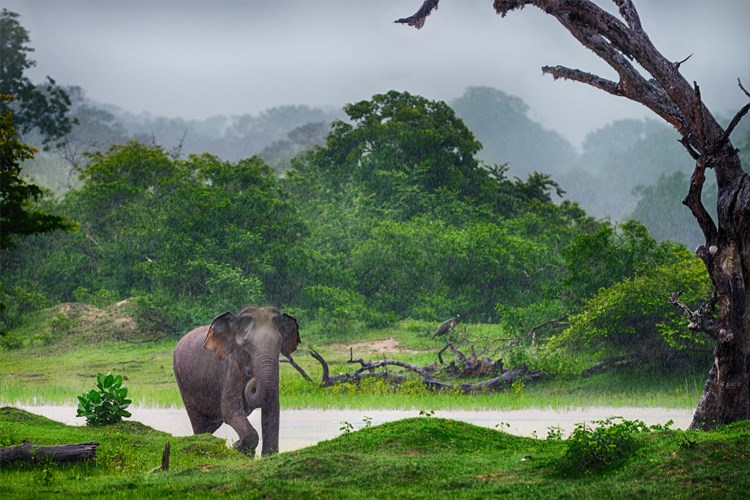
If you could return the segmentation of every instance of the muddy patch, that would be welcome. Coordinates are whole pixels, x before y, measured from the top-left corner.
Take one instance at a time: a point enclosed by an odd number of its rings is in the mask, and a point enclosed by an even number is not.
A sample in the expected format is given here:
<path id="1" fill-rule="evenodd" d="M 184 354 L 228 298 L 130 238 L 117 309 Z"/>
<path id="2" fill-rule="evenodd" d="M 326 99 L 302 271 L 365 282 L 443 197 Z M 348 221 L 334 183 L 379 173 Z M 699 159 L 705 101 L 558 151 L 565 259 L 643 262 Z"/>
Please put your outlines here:
<path id="1" fill-rule="evenodd" d="M 393 338 L 350 344 L 333 344 L 328 347 L 337 351 L 348 351 L 351 349 L 356 357 L 363 355 L 380 354 L 394 354 L 398 353 L 415 354 L 421 353 L 423 351 L 412 350 L 401 347 L 399 342 Z"/>

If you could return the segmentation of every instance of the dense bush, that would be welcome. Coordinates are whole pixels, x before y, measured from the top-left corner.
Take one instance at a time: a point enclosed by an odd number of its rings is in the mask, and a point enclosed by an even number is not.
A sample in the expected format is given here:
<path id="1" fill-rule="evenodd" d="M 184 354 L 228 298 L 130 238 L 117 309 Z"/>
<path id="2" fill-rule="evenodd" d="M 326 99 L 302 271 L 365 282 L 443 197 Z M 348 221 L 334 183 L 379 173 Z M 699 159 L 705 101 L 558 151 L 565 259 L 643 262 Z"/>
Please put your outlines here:
<path id="1" fill-rule="evenodd" d="M 609 469 L 620 465 L 633 456 L 639 445 L 638 434 L 648 432 L 649 428 L 641 421 L 631 421 L 615 417 L 599 421 L 594 421 L 595 427 L 584 423 L 576 424 L 574 431 L 567 440 L 567 448 L 559 464 L 561 471 L 567 474 L 578 475 L 591 472 Z"/>
<path id="2" fill-rule="evenodd" d="M 680 300 L 694 307 L 709 299 L 711 295 L 711 285 L 705 273 L 705 268 L 700 259 L 689 253 L 685 247 L 669 243 L 660 244 L 662 255 L 635 276 L 627 277 L 599 291 L 585 303 L 580 311 L 570 317 L 569 324 L 565 331 L 551 342 L 551 346 L 585 347 L 605 355 L 632 354 L 647 360 L 667 361 L 674 351 L 702 345 L 706 339 L 688 330 L 680 311 L 669 302 L 670 296 L 680 289 L 683 293 Z"/>
<path id="3" fill-rule="evenodd" d="M 178 332 L 210 318 L 219 311 L 236 309 L 249 302 L 270 302 L 285 303 L 296 297 L 304 284 L 304 274 L 297 271 L 306 266 L 292 244 L 305 236 L 305 226 L 294 208 L 284 199 L 275 176 L 268 166 L 256 157 L 233 164 L 208 155 L 193 156 L 185 160 L 171 158 L 160 148 L 133 143 L 112 148 L 108 153 L 95 153 L 81 173 L 82 188 L 67 193 L 59 206 L 81 224 L 77 234 L 30 238 L 16 254 L 2 256 L 16 283 L 27 284 L 50 302 L 74 301 L 77 296 L 100 296 L 104 291 L 113 301 L 138 296 L 146 320 L 151 310 L 159 319 L 152 325 Z M 194 309 L 200 314 L 185 314 L 185 309 Z"/>

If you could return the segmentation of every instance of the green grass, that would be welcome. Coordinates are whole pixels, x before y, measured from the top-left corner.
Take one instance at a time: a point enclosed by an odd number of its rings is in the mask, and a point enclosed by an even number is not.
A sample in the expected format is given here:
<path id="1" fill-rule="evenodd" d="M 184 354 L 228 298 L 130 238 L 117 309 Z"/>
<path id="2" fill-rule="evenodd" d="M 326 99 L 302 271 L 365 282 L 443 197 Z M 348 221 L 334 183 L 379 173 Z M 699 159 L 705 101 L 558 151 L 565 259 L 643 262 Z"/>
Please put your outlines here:
<path id="1" fill-rule="evenodd" d="M 6 339 L 14 340 L 21 348 L 0 351 L 0 404 L 46 405 L 76 404 L 76 396 L 94 387 L 96 374 L 110 372 L 123 375 L 134 405 L 154 407 L 182 406 L 172 370 L 172 351 L 177 339 L 143 343 L 131 343 L 112 339 L 107 324 L 117 324 L 117 318 L 108 318 L 104 311 L 94 319 L 72 308 L 67 320 L 54 310 L 34 317 L 23 328 L 10 332 Z M 566 360 L 570 365 L 557 376 L 517 385 L 503 392 L 468 396 L 451 393 L 426 391 L 417 378 L 396 391 L 379 381 L 367 381 L 359 387 L 352 384 L 323 389 L 316 383 L 307 383 L 288 363 L 281 366 L 281 404 L 287 408 L 484 409 L 560 408 L 594 406 L 659 406 L 673 408 L 693 408 L 699 401 L 708 367 L 666 373 L 648 369 L 620 370 L 583 379 L 576 373 L 593 360 Z M 338 338 L 321 324 L 302 325 L 303 343 L 293 357 L 317 383 L 321 379 L 321 366 L 308 354 L 311 345 L 327 359 L 333 372 L 352 371 L 360 365 L 348 363 L 351 345 L 357 346 L 353 358 L 380 359 L 384 355 L 366 350 L 372 342 L 396 338 L 400 352 L 385 354 L 391 358 L 423 366 L 437 361 L 437 352 L 444 345 L 442 340 L 429 338 L 432 326 L 425 322 L 408 320 L 386 329 L 368 329 L 355 325 L 349 332 L 338 332 Z M 501 334 L 494 325 L 461 324 L 458 336 L 468 334 L 480 343 Z"/>
<path id="2" fill-rule="evenodd" d="M 0 467 L 0 498 L 17 498 L 59 496 L 102 498 L 206 497 L 213 494 L 242 498 L 492 498 L 744 498 L 750 485 L 750 422 L 736 424 L 710 432 L 671 430 L 636 434 L 637 446 L 620 464 L 601 472 L 564 472 L 560 465 L 568 444 L 564 440 L 522 438 L 456 421 L 422 417 L 392 422 L 346 434 L 315 446 L 254 461 L 224 446 L 223 440 L 209 436 L 172 437 L 132 421 L 101 428 L 71 427 L 15 409 L 0 409 L 0 446 L 16 444 L 27 438 L 39 445 L 99 441 L 96 463 L 63 466 L 49 463 Z M 168 440 L 172 448 L 170 471 L 149 472 L 160 464 L 162 449 Z"/>

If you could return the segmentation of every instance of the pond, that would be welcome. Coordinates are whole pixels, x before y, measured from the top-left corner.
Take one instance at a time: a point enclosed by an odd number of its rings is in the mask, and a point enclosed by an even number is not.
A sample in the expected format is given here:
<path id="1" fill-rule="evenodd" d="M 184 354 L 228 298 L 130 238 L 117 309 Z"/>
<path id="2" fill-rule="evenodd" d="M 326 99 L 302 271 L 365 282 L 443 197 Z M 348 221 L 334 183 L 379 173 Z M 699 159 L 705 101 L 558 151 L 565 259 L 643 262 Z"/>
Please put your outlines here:
<path id="1" fill-rule="evenodd" d="M 693 409 L 638 408 L 632 407 L 591 407 L 560 410 L 549 409 L 497 410 L 436 410 L 433 417 L 453 419 L 489 428 L 495 428 L 515 435 L 545 438 L 550 427 L 560 427 L 567 438 L 577 423 L 586 422 L 617 416 L 632 420 L 640 420 L 648 425 L 665 424 L 670 420 L 674 422 L 671 429 L 687 429 L 692 419 Z M 331 410 L 313 409 L 282 409 L 279 447 L 281 452 L 307 447 L 342 435 L 345 422 L 351 424 L 353 430 L 357 430 L 368 424 L 377 425 L 385 422 L 420 416 L 420 410 L 378 410 L 356 409 Z M 185 436 L 193 433 L 185 410 L 181 408 L 154 408 L 130 407 L 131 418 L 155 429 L 177 436 Z M 76 418 L 76 406 L 19 406 L 25 410 L 70 425 L 85 425 L 85 418 Z M 223 425 L 214 435 L 234 441 L 238 438 L 231 426 Z M 255 429 L 260 429 L 260 411 L 255 411 L 249 418 Z"/>

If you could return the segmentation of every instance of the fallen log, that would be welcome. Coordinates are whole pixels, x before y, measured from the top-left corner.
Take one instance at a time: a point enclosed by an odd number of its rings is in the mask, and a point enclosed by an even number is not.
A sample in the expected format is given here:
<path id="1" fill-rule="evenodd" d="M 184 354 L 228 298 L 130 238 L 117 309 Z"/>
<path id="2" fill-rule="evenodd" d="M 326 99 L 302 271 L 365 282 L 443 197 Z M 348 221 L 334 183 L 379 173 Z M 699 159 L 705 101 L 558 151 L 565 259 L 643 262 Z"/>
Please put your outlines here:
<path id="1" fill-rule="evenodd" d="M 91 460 L 95 460 L 96 447 L 100 446 L 98 442 L 90 442 L 75 444 L 70 444 L 51 446 L 43 446 L 33 445 L 26 440 L 21 444 L 0 449 L 0 465 L 10 464 L 18 461 L 22 461 L 28 463 L 36 463 L 49 460 L 59 463 L 71 463 Z"/>
<path id="2" fill-rule="evenodd" d="M 365 378 L 382 378 L 397 383 L 405 381 L 405 377 L 400 374 L 389 373 L 385 368 L 389 366 L 393 366 L 405 369 L 420 375 L 426 388 L 433 390 L 457 390 L 467 394 L 476 392 L 497 391 L 512 384 L 520 378 L 531 380 L 537 379 L 543 376 L 542 372 L 530 371 L 525 365 L 513 370 L 503 370 L 501 375 L 482 381 L 473 383 L 453 384 L 435 379 L 427 369 L 402 361 L 387 359 L 372 361 L 366 361 L 362 359 L 354 359 L 351 355 L 347 363 L 360 363 L 360 368 L 353 372 L 330 375 L 329 366 L 325 359 L 313 349 L 310 349 L 311 356 L 322 365 L 322 376 L 321 385 L 326 388 L 338 383 L 353 382 L 358 383 Z"/>

